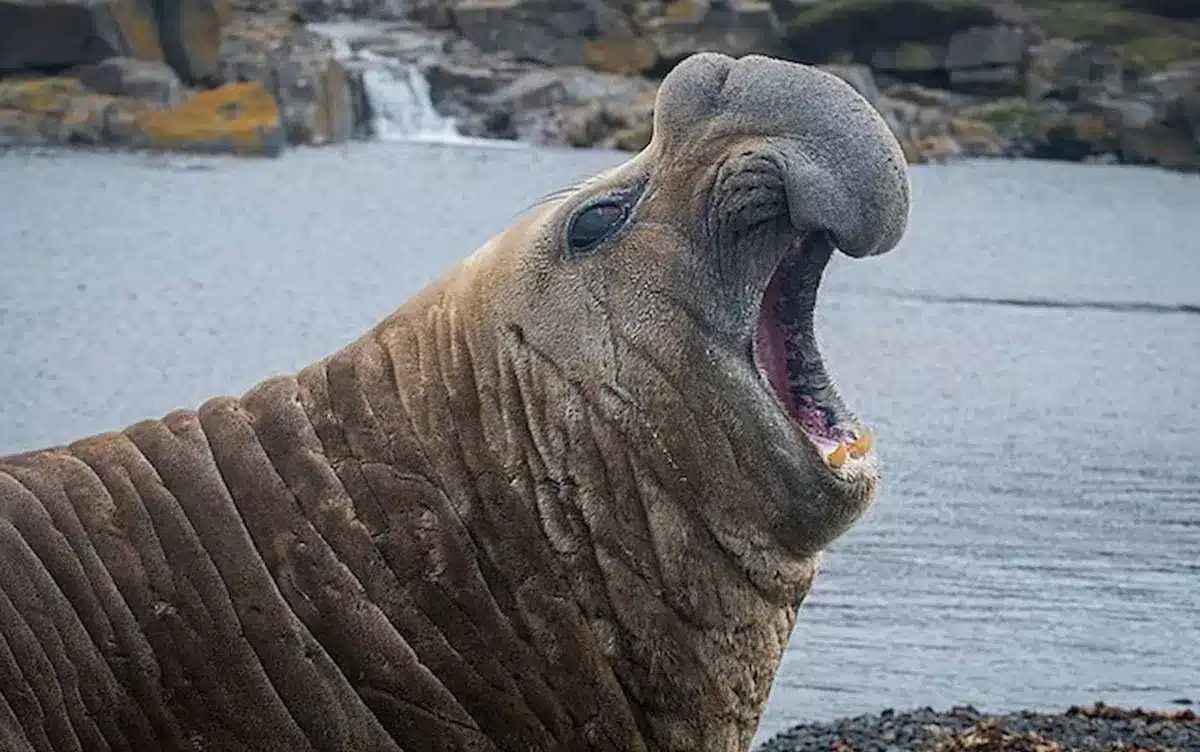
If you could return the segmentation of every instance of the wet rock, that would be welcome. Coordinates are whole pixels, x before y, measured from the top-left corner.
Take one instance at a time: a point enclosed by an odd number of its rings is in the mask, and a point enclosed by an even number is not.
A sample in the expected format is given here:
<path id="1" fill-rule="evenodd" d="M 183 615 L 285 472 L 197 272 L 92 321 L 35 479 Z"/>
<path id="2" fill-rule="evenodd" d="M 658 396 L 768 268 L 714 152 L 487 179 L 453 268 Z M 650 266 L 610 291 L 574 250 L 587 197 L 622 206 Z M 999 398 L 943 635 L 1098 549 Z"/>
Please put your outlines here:
<path id="1" fill-rule="evenodd" d="M 362 82 L 337 59 L 333 44 L 330 40 L 279 16 L 239 16 L 227 31 L 221 52 L 221 77 L 228 82 L 258 82 L 275 98 L 289 143 L 312 145 L 343 142 L 362 132 Z"/>
<path id="2" fill-rule="evenodd" d="M 551 66 L 585 66 L 588 62 L 585 43 L 614 38 L 621 39 L 636 36 L 630 18 L 619 9 L 601 0 L 466 0 L 451 8 L 454 23 L 463 36 L 484 52 L 506 52 L 519 59 L 534 61 Z"/>
<path id="3" fill-rule="evenodd" d="M 667 5 L 665 15 L 651 21 L 648 27 L 648 34 L 653 41 L 659 57 L 673 63 L 699 51 L 717 51 L 736 57 L 754 53 L 779 56 L 784 53 L 783 30 L 770 3 L 753 0 L 728 0 L 724 2 L 709 0 L 677 0 Z"/>
<path id="4" fill-rule="evenodd" d="M 79 67 L 71 73 L 90 90 L 98 93 L 141 100 L 159 107 L 170 107 L 181 103 L 186 95 L 184 87 L 175 71 L 165 63 L 139 60 L 131 58 L 115 57 L 96 64 Z"/>
<path id="5" fill-rule="evenodd" d="M 258 81 L 224 85 L 216 89 L 197 93 L 177 107 L 167 110 L 145 110 L 137 114 L 131 146 L 181 152 L 276 157 L 285 149 L 286 139 L 282 120 L 273 96 Z"/>
<path id="6" fill-rule="evenodd" d="M 59 72 L 76 65 L 96 63 L 113 56 L 126 56 L 149 60 L 163 60 L 152 0 L 0 0 L 0 74 L 24 71 Z"/>

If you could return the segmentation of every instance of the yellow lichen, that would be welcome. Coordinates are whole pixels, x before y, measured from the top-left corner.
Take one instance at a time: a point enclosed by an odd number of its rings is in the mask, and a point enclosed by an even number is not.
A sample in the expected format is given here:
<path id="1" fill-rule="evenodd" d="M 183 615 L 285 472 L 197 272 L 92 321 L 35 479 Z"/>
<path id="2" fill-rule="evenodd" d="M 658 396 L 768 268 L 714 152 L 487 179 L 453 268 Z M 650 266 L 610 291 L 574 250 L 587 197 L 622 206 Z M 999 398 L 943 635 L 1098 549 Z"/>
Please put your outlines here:
<path id="1" fill-rule="evenodd" d="M 64 112 L 70 108 L 72 100 L 76 97 L 86 95 L 88 90 L 76 79 L 68 77 L 49 77 L 43 78 L 0 80 L 0 108 L 6 108 L 34 112 L 56 114 Z"/>
<path id="2" fill-rule="evenodd" d="M 663 11 L 664 17 L 675 21 L 696 21 L 701 17 L 702 11 L 700 4 L 691 0 L 676 0 L 667 4 Z"/>
<path id="3" fill-rule="evenodd" d="M 158 149 L 274 156 L 282 150 L 284 141 L 278 109 L 273 97 L 257 81 L 229 85 L 196 94 L 178 106 L 167 110 L 150 110 L 137 114 L 136 128 L 144 145 Z"/>
<path id="4" fill-rule="evenodd" d="M 934 70 L 942 67 L 945 51 L 941 46 L 917 43 L 901 43 L 894 51 L 893 64 L 896 69 L 916 71 L 923 70 Z"/>
<path id="5" fill-rule="evenodd" d="M 163 56 L 153 6 L 146 0 L 118 0 L 109 5 L 110 11 L 131 56 L 141 59 L 162 62 Z"/>
<path id="6" fill-rule="evenodd" d="M 642 37 L 629 34 L 620 34 L 584 43 L 584 53 L 588 67 L 601 72 L 623 75 L 636 75 L 652 68 L 657 61 L 657 52 L 653 43 Z"/>

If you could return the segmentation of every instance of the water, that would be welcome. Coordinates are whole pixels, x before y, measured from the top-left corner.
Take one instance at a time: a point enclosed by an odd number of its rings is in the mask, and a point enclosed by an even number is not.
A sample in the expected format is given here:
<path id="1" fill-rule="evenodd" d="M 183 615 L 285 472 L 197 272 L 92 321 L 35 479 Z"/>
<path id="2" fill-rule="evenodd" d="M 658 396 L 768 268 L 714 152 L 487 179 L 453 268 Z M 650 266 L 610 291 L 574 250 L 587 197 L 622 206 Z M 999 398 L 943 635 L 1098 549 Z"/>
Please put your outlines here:
<path id="1" fill-rule="evenodd" d="M 490 148 L 524 148 L 525 144 L 514 141 L 488 140 L 463 136 L 458 132 L 456 119 L 442 115 L 434 107 L 429 83 L 422 72 L 419 62 L 423 57 L 439 55 L 439 42 L 426 31 L 412 29 L 408 24 L 367 21 L 340 21 L 310 24 L 308 28 L 332 41 L 336 58 L 350 69 L 361 71 L 362 85 L 370 113 L 370 135 L 375 139 L 394 142 L 426 142 Z"/>
<path id="2" fill-rule="evenodd" d="M 832 369 L 853 405 L 874 426 L 886 476 L 877 505 L 833 550 L 799 621 L 764 717 L 760 739 L 795 722 L 896 707 L 973 703 L 987 710 L 1054 709 L 1099 700 L 1159 707 L 1180 696 L 1200 700 L 1200 319 L 1184 310 L 1200 301 L 1200 179 L 1143 169 L 1000 162 L 915 169 L 912 228 L 895 254 L 863 262 L 836 258 L 819 306 L 818 328 Z M 0 454 L 62 441 L 243 390 L 265 375 L 299 367 L 353 338 L 544 194 L 621 158 L 608 152 L 464 149 L 428 144 L 355 144 L 344 148 L 296 151 L 282 160 L 244 162 L 88 154 L 0 157 L 0 385 Z M 1017 305 L 987 300 L 1067 302 L 1071 306 Z"/>

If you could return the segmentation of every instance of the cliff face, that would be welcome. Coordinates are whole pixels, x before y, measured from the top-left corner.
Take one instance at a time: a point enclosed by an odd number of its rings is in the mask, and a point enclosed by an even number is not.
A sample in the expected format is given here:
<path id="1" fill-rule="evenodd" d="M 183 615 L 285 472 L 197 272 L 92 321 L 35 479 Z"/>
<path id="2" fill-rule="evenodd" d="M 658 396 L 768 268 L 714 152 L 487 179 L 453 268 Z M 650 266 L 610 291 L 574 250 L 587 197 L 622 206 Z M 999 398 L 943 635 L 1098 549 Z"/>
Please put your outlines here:
<path id="1" fill-rule="evenodd" d="M 437 111 L 455 117 L 465 135 L 563 145 L 638 148 L 648 139 L 655 84 L 677 62 L 697 50 L 767 54 L 824 66 L 853 83 L 883 113 L 915 162 L 970 156 L 1017 156 L 1155 164 L 1175 169 L 1200 170 L 1200 4 L 1173 0 L 1025 0 L 1016 4 L 973 0 L 403 0 L 234 0 L 115 0 L 75 6 L 80 0 L 0 0 L 0 68 L 12 79 L 51 72 L 81 82 L 88 91 L 132 99 L 159 108 L 181 103 L 160 93 L 182 85 L 185 100 L 192 92 L 237 82 L 256 82 L 273 96 L 288 143 L 326 144 L 369 133 L 369 106 L 363 101 L 360 60 L 390 60 L 419 69 L 428 81 Z M 22 133 L 31 120 L 11 108 L 0 110 L 0 142 L 54 141 L 42 127 L 34 137 Z M 352 20 L 360 23 L 340 53 L 303 23 Z M 109 76 L 100 90 L 79 71 L 99 63 L 138 75 Z M 140 60 L 139 65 L 104 63 L 113 58 Z"/>

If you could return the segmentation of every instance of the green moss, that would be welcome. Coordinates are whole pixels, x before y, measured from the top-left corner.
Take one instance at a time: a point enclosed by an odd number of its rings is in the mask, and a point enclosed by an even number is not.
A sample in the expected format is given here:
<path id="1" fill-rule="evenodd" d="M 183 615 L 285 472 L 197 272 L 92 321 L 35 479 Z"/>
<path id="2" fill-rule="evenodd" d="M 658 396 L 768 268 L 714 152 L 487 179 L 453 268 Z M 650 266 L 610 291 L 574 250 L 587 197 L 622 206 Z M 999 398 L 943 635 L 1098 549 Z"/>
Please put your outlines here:
<path id="1" fill-rule="evenodd" d="M 1135 71 L 1144 72 L 1159 70 L 1173 62 L 1200 57 L 1200 24 L 1176 19 L 1170 19 L 1130 9 L 1120 0 L 1025 0 L 1025 4 L 1044 13 L 1037 23 L 1050 36 L 1097 43 L 1111 46 L 1120 58 Z"/>
<path id="2" fill-rule="evenodd" d="M 1149 71 L 1160 70 L 1177 61 L 1200 59 L 1200 38 L 1172 37 L 1155 36 L 1151 37 L 1135 39 L 1116 45 L 1115 50 L 1120 58 L 1135 69 Z"/>

